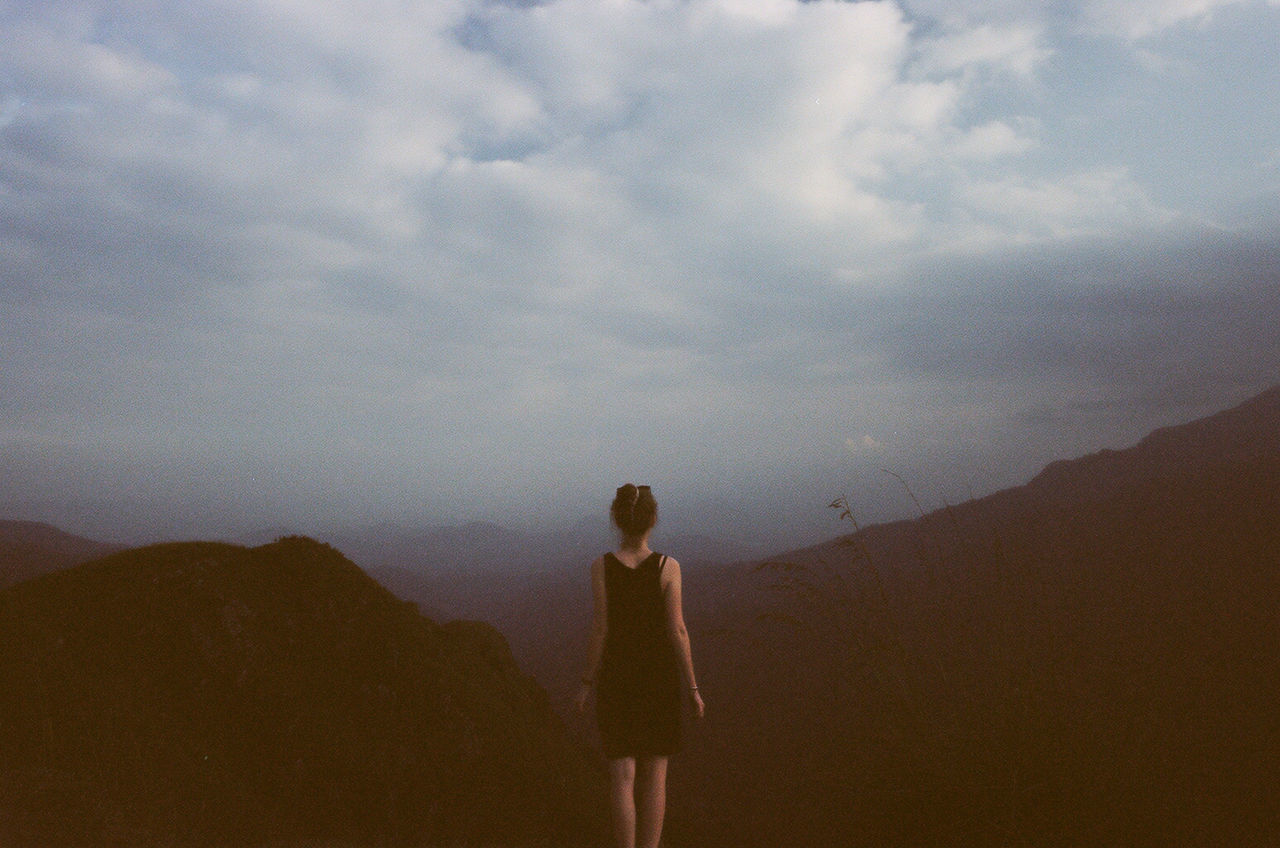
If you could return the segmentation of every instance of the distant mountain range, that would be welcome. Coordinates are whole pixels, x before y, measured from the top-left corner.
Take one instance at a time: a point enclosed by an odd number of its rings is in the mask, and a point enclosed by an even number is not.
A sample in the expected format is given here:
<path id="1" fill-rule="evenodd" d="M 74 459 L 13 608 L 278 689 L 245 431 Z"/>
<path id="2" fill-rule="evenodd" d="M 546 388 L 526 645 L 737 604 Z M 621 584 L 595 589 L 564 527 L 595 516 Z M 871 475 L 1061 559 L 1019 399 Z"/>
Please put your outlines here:
<path id="1" fill-rule="evenodd" d="M 250 549 L 221 543 L 172 544 L 129 550 L 0 590 L 0 844 L 9 846 L 168 845 L 501 845 L 590 844 L 603 833 L 603 771 L 583 744 L 572 740 L 539 686 L 517 668 L 500 633 L 477 622 L 435 623 L 382 588 L 336 550 L 302 537 Z"/>
<path id="2" fill-rule="evenodd" d="M 511 529 L 485 522 L 422 528 L 383 525 L 364 531 L 328 535 L 326 540 L 350 555 L 364 566 L 373 569 L 396 568 L 418 573 L 492 572 L 521 577 L 536 576 L 589 560 L 616 543 L 604 509 L 599 517 L 582 520 L 567 528 L 543 531 Z M 702 534 L 678 534 L 663 537 L 670 546 L 681 551 L 684 559 L 696 564 L 737 561 L 760 555 L 752 548 Z"/>
<path id="3" fill-rule="evenodd" d="M 687 748 L 671 768 L 670 844 L 745 847 L 858 845 L 1280 845 L 1280 641 L 1280 386 L 1221 414 L 1155 432 L 1132 447 L 1050 464 L 1028 484 L 896 522 L 857 529 L 850 509 L 848 535 L 768 559 L 721 564 L 673 538 L 656 541 L 685 564 L 685 603 L 709 717 L 689 733 Z M 337 541 L 384 585 L 436 618 L 478 618 L 493 622 L 509 641 L 517 663 L 540 681 L 572 736 L 588 736 L 591 724 L 567 711 L 580 666 L 589 611 L 585 564 L 610 542 L 602 523 L 538 540 L 488 525 Z M 0 601 L 51 580 L 55 575 L 0 592 Z M 0 786 L 0 798 L 15 798 L 13 783 Z"/>
<path id="4" fill-rule="evenodd" d="M 69 534 L 43 523 L 26 521 L 0 521 L 0 588 L 41 574 L 79 564 L 121 549 L 121 546 L 98 542 Z"/>

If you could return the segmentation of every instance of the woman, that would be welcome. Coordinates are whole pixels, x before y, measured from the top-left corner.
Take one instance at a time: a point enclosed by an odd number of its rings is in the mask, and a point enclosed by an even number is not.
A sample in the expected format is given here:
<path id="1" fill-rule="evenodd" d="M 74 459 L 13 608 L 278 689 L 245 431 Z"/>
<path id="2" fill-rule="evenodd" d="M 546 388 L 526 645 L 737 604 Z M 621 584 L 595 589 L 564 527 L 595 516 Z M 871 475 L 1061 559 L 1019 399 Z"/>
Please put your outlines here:
<path id="1" fill-rule="evenodd" d="M 586 668 L 577 698 L 578 709 L 584 713 L 593 687 L 596 691 L 596 716 L 604 751 L 609 763 L 613 827 L 618 848 L 658 848 L 664 818 L 667 759 L 681 748 L 680 715 L 683 688 L 690 693 L 696 716 L 702 718 L 705 709 L 695 678 L 688 634 L 682 612 L 680 563 L 649 548 L 649 536 L 657 520 L 657 506 L 649 486 L 625 485 L 617 489 L 610 516 L 620 535 L 619 549 L 592 562 L 593 616 Z"/>

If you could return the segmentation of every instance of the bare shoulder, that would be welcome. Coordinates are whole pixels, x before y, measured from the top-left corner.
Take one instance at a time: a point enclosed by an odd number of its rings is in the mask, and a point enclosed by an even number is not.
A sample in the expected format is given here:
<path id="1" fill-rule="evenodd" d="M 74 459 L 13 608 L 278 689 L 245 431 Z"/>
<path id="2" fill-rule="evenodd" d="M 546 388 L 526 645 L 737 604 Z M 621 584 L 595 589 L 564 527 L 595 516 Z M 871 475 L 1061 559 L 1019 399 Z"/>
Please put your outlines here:
<path id="1" fill-rule="evenodd" d="M 674 582 L 679 583 L 681 574 L 680 563 L 676 558 L 670 556 L 666 556 L 662 569 L 661 576 L 661 581 L 663 585 L 668 585 Z"/>
<path id="2" fill-rule="evenodd" d="M 591 563 L 589 569 L 591 574 L 595 575 L 601 572 L 604 566 L 604 558 L 603 555 L 594 559 Z"/>

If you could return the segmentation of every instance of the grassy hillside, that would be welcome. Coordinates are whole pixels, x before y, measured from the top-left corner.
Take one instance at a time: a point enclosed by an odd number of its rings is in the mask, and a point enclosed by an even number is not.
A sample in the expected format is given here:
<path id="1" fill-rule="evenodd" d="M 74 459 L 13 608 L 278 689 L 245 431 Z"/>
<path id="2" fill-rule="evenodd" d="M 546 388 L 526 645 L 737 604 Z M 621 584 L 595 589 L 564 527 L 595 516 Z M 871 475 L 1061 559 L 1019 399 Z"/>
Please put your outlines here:
<path id="1" fill-rule="evenodd" d="M 249 845 L 309 841 L 369 845 L 580 843 L 599 834 L 604 804 L 600 772 L 587 752 L 570 740 L 539 686 L 516 669 L 502 636 L 485 624 L 460 622 L 439 626 L 384 590 L 334 549 L 297 537 L 253 549 L 209 543 L 163 545 L 124 552 L 0 591 L 0 842 L 6 846 L 197 844 Z"/>

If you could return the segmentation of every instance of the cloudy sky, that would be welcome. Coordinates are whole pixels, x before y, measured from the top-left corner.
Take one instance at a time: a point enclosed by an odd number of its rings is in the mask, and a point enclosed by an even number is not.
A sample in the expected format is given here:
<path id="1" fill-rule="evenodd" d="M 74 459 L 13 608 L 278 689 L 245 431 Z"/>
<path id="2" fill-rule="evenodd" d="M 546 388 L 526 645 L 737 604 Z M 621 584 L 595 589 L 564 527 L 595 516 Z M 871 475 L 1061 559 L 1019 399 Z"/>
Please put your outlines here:
<path id="1" fill-rule="evenodd" d="M 1280 379 L 1280 0 L 649 0 L 74 0 L 0 0 L 0 512 L 104 537 L 230 533 L 256 526 L 487 518 L 520 525 L 599 511 L 621 481 L 649 482 L 679 520 L 789 540 L 831 528 L 823 506 L 841 491 L 871 520 L 901 514 L 910 504 L 882 468 L 904 475 L 929 505 L 1023 482 L 1047 461 L 1130 444 L 1149 430 L 1233 405 Z"/>

